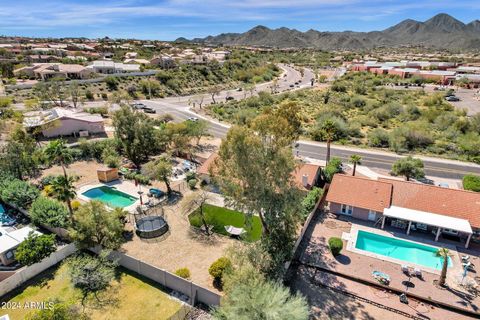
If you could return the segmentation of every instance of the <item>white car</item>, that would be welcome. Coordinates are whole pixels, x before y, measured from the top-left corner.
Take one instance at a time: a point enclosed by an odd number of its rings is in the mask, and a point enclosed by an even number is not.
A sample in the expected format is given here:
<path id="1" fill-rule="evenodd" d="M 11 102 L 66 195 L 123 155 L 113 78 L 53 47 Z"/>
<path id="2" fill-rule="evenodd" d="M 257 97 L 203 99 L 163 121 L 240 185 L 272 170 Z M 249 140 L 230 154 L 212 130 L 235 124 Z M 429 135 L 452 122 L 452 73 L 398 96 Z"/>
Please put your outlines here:
<path id="1" fill-rule="evenodd" d="M 195 117 L 190 117 L 186 120 L 188 121 L 197 122 L 199 119 Z"/>

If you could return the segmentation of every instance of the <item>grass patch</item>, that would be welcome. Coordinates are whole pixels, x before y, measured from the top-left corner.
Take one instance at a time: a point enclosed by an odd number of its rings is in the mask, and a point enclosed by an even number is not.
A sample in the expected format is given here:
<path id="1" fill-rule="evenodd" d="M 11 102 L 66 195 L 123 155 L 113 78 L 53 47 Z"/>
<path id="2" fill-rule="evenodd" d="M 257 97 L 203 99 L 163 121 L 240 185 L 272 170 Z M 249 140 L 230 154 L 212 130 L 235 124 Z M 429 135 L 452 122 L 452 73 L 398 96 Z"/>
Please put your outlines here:
<path id="1" fill-rule="evenodd" d="M 86 304 L 85 313 L 93 320 L 102 319 L 153 319 L 168 319 L 179 311 L 183 307 L 180 303 L 174 300 L 161 290 L 159 285 L 123 268 L 118 268 L 117 278 L 108 290 L 100 295 L 102 303 L 100 307 L 93 298 L 89 299 Z M 64 263 L 63 265 L 51 268 L 30 280 L 21 287 L 13 291 L 5 301 L 19 302 L 22 306 L 25 302 L 42 302 L 51 299 L 58 299 L 62 302 L 76 304 L 81 308 L 81 293 L 71 285 L 67 267 Z M 19 320 L 24 319 L 26 315 L 34 311 L 30 309 L 19 308 L 14 310 L 2 310 L 9 314 L 11 320 Z"/>
<path id="2" fill-rule="evenodd" d="M 257 216 L 253 216 L 249 227 L 245 225 L 245 216 L 243 213 L 225 208 L 207 204 L 205 204 L 203 208 L 207 224 L 214 226 L 213 231 L 220 234 L 229 235 L 225 230 L 225 226 L 230 225 L 235 227 L 244 228 L 247 232 L 243 235 L 243 239 L 249 242 L 253 242 L 260 239 L 262 232 L 262 228 L 260 218 Z M 199 227 L 203 224 L 198 209 L 191 214 L 190 213 L 189 219 L 191 226 Z"/>

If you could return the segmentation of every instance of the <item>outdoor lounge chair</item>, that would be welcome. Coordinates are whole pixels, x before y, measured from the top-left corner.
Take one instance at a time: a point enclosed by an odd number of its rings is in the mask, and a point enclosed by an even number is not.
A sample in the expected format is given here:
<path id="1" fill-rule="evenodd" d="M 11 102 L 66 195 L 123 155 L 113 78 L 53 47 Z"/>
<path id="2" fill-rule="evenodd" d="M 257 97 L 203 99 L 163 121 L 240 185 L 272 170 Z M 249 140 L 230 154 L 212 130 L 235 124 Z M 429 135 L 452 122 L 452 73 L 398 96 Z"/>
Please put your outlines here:
<path id="1" fill-rule="evenodd" d="M 390 276 L 382 272 L 378 271 L 374 271 L 373 270 L 372 275 L 376 280 L 385 285 L 389 285 L 390 281 Z"/>
<path id="2" fill-rule="evenodd" d="M 162 190 L 154 188 L 150 188 L 149 191 L 150 194 L 157 198 L 160 198 L 164 196 L 165 194 Z"/>
<path id="3" fill-rule="evenodd" d="M 469 271 L 474 271 L 475 269 L 474 263 L 473 265 L 471 262 L 465 262 L 467 263 L 462 263 L 462 266 L 465 270 L 465 268 Z"/>
<path id="4" fill-rule="evenodd" d="M 462 255 L 461 259 L 462 261 L 462 262 L 466 263 L 470 260 L 470 256 L 468 255 Z"/>
<path id="5" fill-rule="evenodd" d="M 414 275 L 416 276 L 420 279 L 423 277 L 422 272 L 420 269 L 416 268 L 414 270 Z"/>
<path id="6" fill-rule="evenodd" d="M 230 235 L 235 236 L 239 236 L 246 232 L 245 229 L 241 228 L 239 228 L 229 225 L 230 226 L 225 226 L 225 229 Z"/>
<path id="7" fill-rule="evenodd" d="M 403 273 L 407 275 L 410 275 L 410 267 L 407 265 L 402 265 L 401 268 Z"/>

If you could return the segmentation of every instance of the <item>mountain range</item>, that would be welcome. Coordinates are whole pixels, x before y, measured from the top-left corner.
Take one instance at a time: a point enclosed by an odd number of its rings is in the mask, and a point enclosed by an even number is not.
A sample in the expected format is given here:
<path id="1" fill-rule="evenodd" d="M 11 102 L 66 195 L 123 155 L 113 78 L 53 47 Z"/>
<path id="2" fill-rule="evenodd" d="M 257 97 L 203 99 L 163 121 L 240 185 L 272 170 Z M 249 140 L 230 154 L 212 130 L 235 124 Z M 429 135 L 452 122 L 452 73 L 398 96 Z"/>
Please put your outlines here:
<path id="1" fill-rule="evenodd" d="M 466 24 L 447 14 L 441 13 L 424 22 L 408 19 L 382 31 L 362 32 L 347 31 L 339 32 L 323 32 L 311 29 L 305 32 L 287 28 L 270 29 L 264 26 L 258 26 L 244 33 L 223 33 L 219 35 L 189 40 L 190 42 L 214 45 L 236 46 L 234 45 L 286 48 L 294 47 L 299 48 L 314 48 L 326 50 L 353 50 L 370 49 L 380 47 L 421 46 L 430 48 L 445 49 L 480 49 L 480 20 L 476 20 Z M 180 37 L 177 41 L 189 41 Z"/>

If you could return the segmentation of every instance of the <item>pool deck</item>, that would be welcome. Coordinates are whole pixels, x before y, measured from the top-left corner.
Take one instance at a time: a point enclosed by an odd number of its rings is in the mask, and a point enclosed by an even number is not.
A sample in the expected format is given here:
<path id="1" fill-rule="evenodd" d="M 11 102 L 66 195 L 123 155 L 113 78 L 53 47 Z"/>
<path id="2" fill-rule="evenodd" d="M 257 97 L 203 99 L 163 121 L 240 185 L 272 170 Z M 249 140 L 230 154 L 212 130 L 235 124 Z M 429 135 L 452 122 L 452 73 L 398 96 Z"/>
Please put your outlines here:
<path id="1" fill-rule="evenodd" d="M 390 236 L 416 241 L 423 244 L 432 245 L 436 247 L 445 246 L 451 248 L 455 248 L 455 244 L 447 241 L 440 241 L 435 243 L 416 235 L 407 236 L 402 230 L 390 228 L 383 230 L 374 227 L 372 223 L 348 217 L 338 216 L 334 214 L 321 212 L 312 221 L 299 248 L 300 252 L 299 263 L 305 267 L 355 278 L 373 285 L 377 283 L 372 276 L 373 271 L 380 271 L 389 275 L 391 279 L 389 287 L 402 292 L 406 290 L 410 293 L 428 300 L 440 302 L 455 307 L 477 313 L 480 318 L 480 297 L 470 293 L 460 285 L 461 273 L 454 266 L 459 265 L 460 255 L 467 254 L 471 256 L 470 261 L 478 268 L 480 264 L 480 252 L 475 244 L 468 250 L 459 246 L 452 250 L 454 270 L 449 268 L 447 276 L 448 288 L 439 288 L 433 283 L 439 279 L 439 274 L 421 266 L 423 278 L 411 277 L 404 274 L 401 269 L 401 264 L 408 264 L 403 262 L 389 260 L 384 257 L 374 257 L 348 249 L 348 239 L 344 241 L 344 249 L 339 256 L 333 257 L 328 247 L 328 238 L 333 237 L 346 238 L 354 230 L 364 230 Z M 411 308 L 412 314 L 416 316 L 420 313 L 433 319 L 464 319 L 464 316 L 452 317 L 450 311 L 432 306 L 426 313 Z M 466 280 L 479 282 L 480 278 L 477 272 L 468 271 Z M 402 308 L 397 294 L 392 294 L 388 301 L 392 305 Z M 354 286 L 361 286 L 368 290 L 368 285 L 358 283 Z M 346 291 L 355 288 L 346 287 Z"/>
<path id="2" fill-rule="evenodd" d="M 107 183 L 97 183 L 84 185 L 78 188 L 77 193 L 77 198 L 82 201 L 88 202 L 92 200 L 82 194 L 87 191 L 94 188 L 105 186 L 110 187 L 129 195 L 138 199 L 132 204 L 128 206 L 123 208 L 125 210 L 131 213 L 135 212 L 136 207 L 140 205 L 140 201 L 138 193 L 138 189 L 133 182 L 124 180 L 117 180 Z M 148 191 L 148 187 L 142 187 L 142 191 L 144 192 L 144 196 L 145 202 L 147 198 L 146 194 Z"/>
<path id="3" fill-rule="evenodd" d="M 411 262 L 393 258 L 368 251 L 355 248 L 359 230 L 364 231 L 388 237 L 396 238 L 405 241 L 416 243 L 422 245 L 427 245 L 438 249 L 441 247 L 447 248 L 452 255 L 451 258 L 452 265 L 448 267 L 448 272 L 452 272 L 455 274 L 461 274 L 463 270 L 458 252 L 456 246 L 448 244 L 431 241 L 410 236 L 403 235 L 376 228 L 356 224 L 352 224 L 349 234 L 342 233 L 342 237 L 348 234 L 348 239 L 346 249 L 352 252 L 375 258 L 383 261 L 395 263 L 401 265 L 407 265 L 412 269 L 417 268 L 423 271 L 440 275 L 441 271 L 436 269 L 417 264 Z"/>

